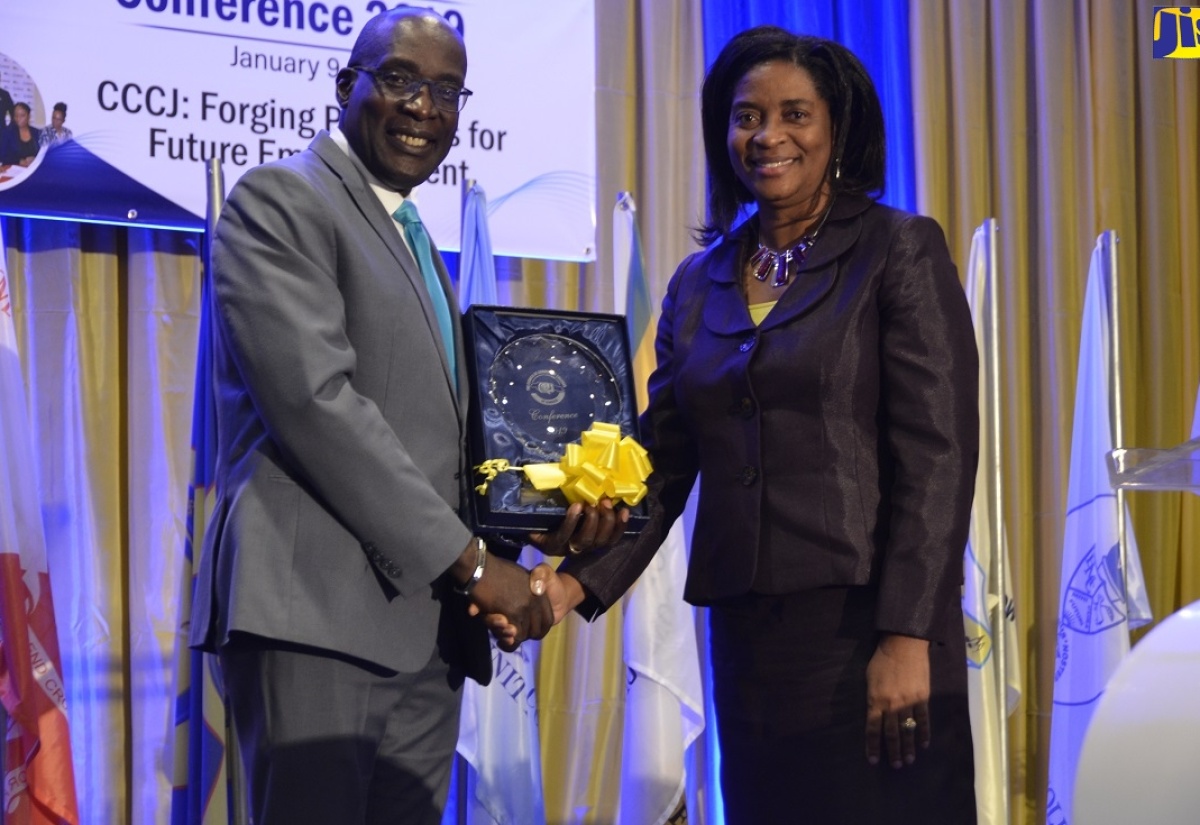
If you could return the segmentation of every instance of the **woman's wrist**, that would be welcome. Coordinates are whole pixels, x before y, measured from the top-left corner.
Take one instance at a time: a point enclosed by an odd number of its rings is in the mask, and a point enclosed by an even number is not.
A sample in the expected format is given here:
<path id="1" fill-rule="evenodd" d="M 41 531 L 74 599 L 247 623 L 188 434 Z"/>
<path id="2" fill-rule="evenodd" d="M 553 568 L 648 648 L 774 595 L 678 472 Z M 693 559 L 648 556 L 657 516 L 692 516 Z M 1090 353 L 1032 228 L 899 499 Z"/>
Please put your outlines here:
<path id="1" fill-rule="evenodd" d="M 568 573 L 561 573 L 559 575 L 566 597 L 566 605 L 567 611 L 573 610 L 579 606 L 586 598 L 586 592 L 578 580 L 573 576 Z"/>
<path id="2" fill-rule="evenodd" d="M 881 636 L 877 647 L 890 655 L 910 655 L 927 653 L 929 646 L 929 640 L 897 633 L 890 633 L 884 632 Z"/>

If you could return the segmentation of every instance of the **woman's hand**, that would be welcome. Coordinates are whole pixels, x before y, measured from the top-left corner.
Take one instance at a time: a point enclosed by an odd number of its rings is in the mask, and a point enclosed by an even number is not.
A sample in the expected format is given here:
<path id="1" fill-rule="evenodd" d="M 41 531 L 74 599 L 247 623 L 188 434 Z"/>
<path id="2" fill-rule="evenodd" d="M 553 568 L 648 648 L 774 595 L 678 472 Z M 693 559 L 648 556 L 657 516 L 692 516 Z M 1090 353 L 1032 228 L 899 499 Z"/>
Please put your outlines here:
<path id="1" fill-rule="evenodd" d="M 927 748 L 931 740 L 930 718 L 928 704 L 930 690 L 929 641 L 897 634 L 884 634 L 866 669 L 868 705 L 866 731 L 866 755 L 870 764 L 878 764 L 881 755 L 882 743 L 886 743 L 887 755 L 894 769 L 915 762 L 918 741 L 922 748 Z"/>
<path id="2" fill-rule="evenodd" d="M 555 556 L 579 553 L 610 546 L 621 539 L 630 515 L 626 507 L 616 508 L 611 499 L 604 498 L 595 506 L 577 502 L 569 506 L 559 527 L 552 533 L 529 533 L 529 543 L 546 555 Z"/>

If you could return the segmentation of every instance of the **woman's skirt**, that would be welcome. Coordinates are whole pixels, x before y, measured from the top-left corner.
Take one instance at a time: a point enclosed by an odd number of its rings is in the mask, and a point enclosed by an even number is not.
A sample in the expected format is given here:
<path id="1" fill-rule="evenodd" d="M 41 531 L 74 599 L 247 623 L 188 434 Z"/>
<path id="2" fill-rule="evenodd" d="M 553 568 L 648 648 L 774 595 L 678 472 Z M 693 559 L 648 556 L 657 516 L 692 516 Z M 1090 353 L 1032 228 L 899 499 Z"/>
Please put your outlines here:
<path id="1" fill-rule="evenodd" d="M 862 825 L 969 825 L 976 822 L 972 744 L 966 684 L 966 661 L 961 610 L 949 610 L 941 638 L 952 642 L 930 644 L 932 694 L 930 704 L 932 742 L 928 749 L 918 748 L 915 763 L 894 769 L 884 743 L 879 764 L 869 765 L 866 755 L 866 668 L 879 640 L 874 625 L 875 589 L 868 587 L 824 588 L 779 596 L 748 595 L 711 606 L 710 617 L 714 693 L 721 758 L 721 779 L 727 825 L 800 825 L 804 823 Z"/>

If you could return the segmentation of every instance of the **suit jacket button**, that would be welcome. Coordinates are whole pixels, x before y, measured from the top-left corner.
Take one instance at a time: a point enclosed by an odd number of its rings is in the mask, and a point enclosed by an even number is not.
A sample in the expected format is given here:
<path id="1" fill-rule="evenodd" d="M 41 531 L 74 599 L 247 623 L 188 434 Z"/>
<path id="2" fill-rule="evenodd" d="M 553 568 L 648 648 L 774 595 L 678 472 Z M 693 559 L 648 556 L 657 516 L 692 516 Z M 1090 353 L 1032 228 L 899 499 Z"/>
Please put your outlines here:
<path id="1" fill-rule="evenodd" d="M 754 410 L 754 405 L 752 400 L 748 397 L 744 397 L 730 406 L 730 414 L 734 416 L 739 416 L 747 419 L 753 416 Z"/>
<path id="2" fill-rule="evenodd" d="M 752 486 L 756 481 L 758 476 L 758 472 L 756 468 L 751 466 L 745 466 L 740 473 L 740 480 L 744 486 Z"/>
<path id="3" fill-rule="evenodd" d="M 755 345 L 755 335 L 751 335 L 743 340 L 739 347 L 739 350 L 744 353 L 750 351 Z"/>

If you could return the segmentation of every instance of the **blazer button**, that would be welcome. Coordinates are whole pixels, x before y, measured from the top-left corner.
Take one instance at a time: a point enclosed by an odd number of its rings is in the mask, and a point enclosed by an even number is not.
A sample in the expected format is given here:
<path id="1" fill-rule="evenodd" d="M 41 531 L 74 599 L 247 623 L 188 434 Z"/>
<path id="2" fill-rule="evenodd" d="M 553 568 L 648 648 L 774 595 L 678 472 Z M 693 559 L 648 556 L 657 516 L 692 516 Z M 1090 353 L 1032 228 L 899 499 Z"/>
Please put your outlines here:
<path id="1" fill-rule="evenodd" d="M 755 345 L 755 335 L 751 335 L 743 340 L 739 347 L 739 350 L 744 353 L 750 351 Z"/>
<path id="2" fill-rule="evenodd" d="M 750 418 L 753 414 L 754 405 L 752 400 L 748 397 L 744 397 L 731 404 L 728 411 L 730 415 L 735 417 Z"/>
<path id="3" fill-rule="evenodd" d="M 750 486 L 754 484 L 758 477 L 758 472 L 756 468 L 751 466 L 745 466 L 740 473 L 740 480 L 744 486 Z"/>

